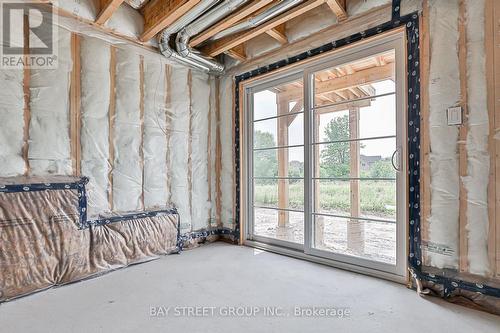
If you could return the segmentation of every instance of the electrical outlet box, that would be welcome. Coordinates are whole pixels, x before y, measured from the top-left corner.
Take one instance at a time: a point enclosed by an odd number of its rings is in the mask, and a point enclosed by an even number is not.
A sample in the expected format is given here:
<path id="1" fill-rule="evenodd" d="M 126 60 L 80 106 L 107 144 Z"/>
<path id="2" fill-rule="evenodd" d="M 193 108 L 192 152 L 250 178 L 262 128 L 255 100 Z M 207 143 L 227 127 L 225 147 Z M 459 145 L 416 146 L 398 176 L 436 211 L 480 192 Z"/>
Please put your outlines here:
<path id="1" fill-rule="evenodd" d="M 460 107 L 452 107 L 447 109 L 447 124 L 450 125 L 461 125 L 463 124 L 462 113 L 462 108 Z"/>

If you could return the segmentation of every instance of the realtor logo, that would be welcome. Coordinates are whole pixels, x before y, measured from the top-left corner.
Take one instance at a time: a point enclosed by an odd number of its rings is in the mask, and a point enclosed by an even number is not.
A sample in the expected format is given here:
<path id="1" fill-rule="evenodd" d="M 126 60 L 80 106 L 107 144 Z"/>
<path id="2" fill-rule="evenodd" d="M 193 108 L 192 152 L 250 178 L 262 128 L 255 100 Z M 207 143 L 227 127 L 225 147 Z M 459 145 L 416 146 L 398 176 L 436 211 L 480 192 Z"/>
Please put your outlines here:
<path id="1" fill-rule="evenodd" d="M 22 68 L 45 69 L 53 69 L 57 68 L 57 22 L 55 21 L 57 18 L 53 11 L 53 4 L 43 3 L 36 1 L 0 0 L 0 12 L 2 33 L 0 35 L 1 41 L 1 55 L 0 68 L 22 69 Z"/>

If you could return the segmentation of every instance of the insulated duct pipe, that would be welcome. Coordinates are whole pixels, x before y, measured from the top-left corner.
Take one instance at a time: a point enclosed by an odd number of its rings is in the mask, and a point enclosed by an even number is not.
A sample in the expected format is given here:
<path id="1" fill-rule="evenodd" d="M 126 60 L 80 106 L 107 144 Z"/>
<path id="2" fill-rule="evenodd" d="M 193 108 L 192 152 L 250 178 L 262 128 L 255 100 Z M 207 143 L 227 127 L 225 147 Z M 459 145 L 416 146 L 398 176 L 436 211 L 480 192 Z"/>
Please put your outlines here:
<path id="1" fill-rule="evenodd" d="M 194 20 L 219 1 L 217 0 L 203 0 L 192 9 L 161 32 L 159 40 L 159 47 L 160 51 L 165 57 L 173 59 L 177 61 L 197 68 L 207 72 L 213 69 L 209 67 L 209 66 L 188 58 L 181 57 L 177 52 L 170 47 L 169 43 L 171 35 L 177 32 Z"/>
<path id="2" fill-rule="evenodd" d="M 249 0 L 225 0 L 225 1 L 184 28 L 177 34 L 176 43 L 177 52 L 183 57 L 187 59 L 191 59 L 209 67 L 212 72 L 220 73 L 224 70 L 224 66 L 211 58 L 203 55 L 199 52 L 189 46 L 189 41 L 191 37 L 198 34 L 208 27 L 219 21 L 245 3 Z"/>
<path id="3" fill-rule="evenodd" d="M 214 40 L 218 39 L 246 30 L 253 28 L 273 18 L 295 6 L 303 0 L 284 0 L 276 5 L 249 19 L 233 26 L 218 33 L 213 36 L 210 40 Z"/>

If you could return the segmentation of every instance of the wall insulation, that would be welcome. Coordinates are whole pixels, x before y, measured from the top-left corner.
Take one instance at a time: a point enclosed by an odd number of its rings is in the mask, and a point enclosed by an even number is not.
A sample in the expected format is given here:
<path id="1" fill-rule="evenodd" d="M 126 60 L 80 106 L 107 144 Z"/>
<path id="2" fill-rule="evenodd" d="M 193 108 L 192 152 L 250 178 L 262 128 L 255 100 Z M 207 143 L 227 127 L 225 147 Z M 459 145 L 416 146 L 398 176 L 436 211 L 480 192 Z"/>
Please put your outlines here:
<path id="1" fill-rule="evenodd" d="M 31 69 L 30 74 L 30 95 L 31 99 L 29 104 L 31 115 L 29 131 L 29 146 L 28 155 L 31 175 L 53 175 L 57 174 L 72 175 L 72 166 L 70 153 L 69 120 L 69 103 L 70 75 L 72 67 L 71 54 L 71 32 L 59 28 L 58 37 L 58 64 L 57 69 Z"/>
<path id="2" fill-rule="evenodd" d="M 142 151 L 142 116 L 140 111 L 141 105 L 140 76 L 140 59 L 138 55 L 123 49 L 117 49 L 116 54 L 116 108 L 113 121 L 113 134 L 114 155 L 112 184 L 113 188 L 113 210 L 121 212 L 141 210 L 143 208 L 141 199 L 142 193 L 143 168 Z"/>
<path id="3" fill-rule="evenodd" d="M 178 208 L 181 219 L 181 232 L 185 232 L 191 230 L 191 203 L 190 192 L 192 187 L 191 178 L 192 167 L 190 162 L 191 140 L 190 135 L 191 91 L 190 87 L 191 75 L 190 70 L 179 67 L 173 67 L 170 76 L 170 83 L 169 104 L 167 104 L 167 112 L 170 136 L 169 143 L 170 155 L 168 168 L 171 172 L 171 202 Z"/>
<path id="4" fill-rule="evenodd" d="M 110 145 L 109 138 L 109 116 L 110 94 L 110 46 L 100 39 L 86 37 L 81 39 L 81 114 L 81 173 L 89 177 L 89 182 L 87 186 L 88 211 L 89 217 L 94 217 L 101 213 L 109 213 L 110 209 L 108 193 L 110 185 L 108 175 L 111 170 L 109 158 Z"/>
<path id="5" fill-rule="evenodd" d="M 197 230 L 207 226 L 209 222 L 210 214 L 209 190 L 208 167 L 209 162 L 208 157 L 209 146 L 207 145 L 209 132 L 209 119 L 210 101 L 210 87 L 208 75 L 194 71 L 192 75 L 191 94 L 191 100 L 192 100 L 190 120 L 191 146 L 191 160 L 192 184 L 191 188 L 192 204 L 191 210 L 192 222 L 192 229 Z"/>
<path id="6" fill-rule="evenodd" d="M 488 148 L 489 124 L 487 102 L 487 94 L 485 60 L 485 41 L 484 37 L 485 17 L 485 0 L 466 0 L 465 5 L 466 19 L 467 75 L 468 118 L 467 153 L 468 174 L 463 181 L 467 192 L 467 219 L 469 272 L 484 275 L 489 272 L 488 243 L 488 230 L 489 226 L 488 211 L 488 189 L 490 158 Z"/>
<path id="7" fill-rule="evenodd" d="M 446 110 L 450 107 L 459 105 L 460 99 L 460 86 L 458 52 L 458 20 L 459 14 L 457 2 L 430 1 L 430 43 L 431 51 L 430 60 L 429 110 L 430 142 L 431 148 L 430 159 L 431 181 L 431 215 L 428 220 L 429 226 L 428 253 L 429 265 L 441 268 L 458 268 L 459 212 L 458 134 L 458 127 L 447 125 Z"/>
<path id="8" fill-rule="evenodd" d="M 165 206 L 168 200 L 169 192 L 167 180 L 168 176 L 167 157 L 168 150 L 167 141 L 166 92 L 166 64 L 161 59 L 150 57 L 145 57 L 144 64 L 144 204 L 146 209 Z"/>
<path id="9" fill-rule="evenodd" d="M 0 69 L 0 124 L 1 128 L 0 133 L 0 167 L 0 177 L 7 177 L 25 173 L 25 163 L 22 155 L 22 151 L 24 143 L 24 110 L 23 69 Z"/>

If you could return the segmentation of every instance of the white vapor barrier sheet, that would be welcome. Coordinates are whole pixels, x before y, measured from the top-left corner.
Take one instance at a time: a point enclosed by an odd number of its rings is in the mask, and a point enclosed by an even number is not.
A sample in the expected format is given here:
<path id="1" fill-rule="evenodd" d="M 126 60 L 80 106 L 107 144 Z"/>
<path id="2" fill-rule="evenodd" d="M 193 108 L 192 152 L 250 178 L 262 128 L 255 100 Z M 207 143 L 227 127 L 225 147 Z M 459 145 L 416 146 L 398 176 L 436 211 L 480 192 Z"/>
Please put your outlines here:
<path id="1" fill-rule="evenodd" d="M 105 26 L 114 30 L 120 33 L 130 37 L 137 37 L 141 35 L 143 31 L 144 25 L 144 19 L 142 15 L 136 10 L 131 7 L 127 4 L 123 3 L 113 14 L 109 20 L 105 24 Z"/>
<path id="2" fill-rule="evenodd" d="M 189 162 L 189 153 L 190 139 L 189 135 L 190 127 L 190 94 L 188 82 L 188 69 L 180 67 L 172 67 L 170 75 L 170 101 L 167 105 L 167 111 L 169 126 L 168 130 L 170 135 L 169 146 L 170 155 L 168 168 L 170 171 L 171 201 L 178 209 L 181 219 L 181 232 L 191 231 L 190 183 L 189 182 L 190 175 Z"/>
<path id="3" fill-rule="evenodd" d="M 469 272 L 484 275 L 489 272 L 488 243 L 488 230 L 489 226 L 488 211 L 488 188 L 490 160 L 488 148 L 489 122 L 487 104 L 487 89 L 485 67 L 485 45 L 484 34 L 485 24 L 484 20 L 485 0 L 466 0 L 465 7 L 467 18 L 466 22 L 467 44 L 467 84 L 468 110 L 469 116 L 468 120 L 467 151 L 468 175 L 463 179 L 467 194 L 467 219 Z"/>
<path id="4" fill-rule="evenodd" d="M 429 228 L 429 249 L 427 253 L 430 265 L 440 268 L 458 268 L 459 192 L 458 146 L 458 128 L 454 126 L 447 126 L 446 109 L 458 105 L 460 98 L 460 89 L 458 53 L 457 45 L 458 39 L 458 2 L 433 0 L 429 2 L 430 8 L 430 21 L 431 51 L 429 95 L 430 109 L 429 113 L 431 151 L 430 155 L 431 177 L 431 215 L 428 220 Z"/>
<path id="5" fill-rule="evenodd" d="M 89 37 L 81 38 L 81 161 L 81 173 L 89 178 L 89 182 L 87 186 L 88 216 L 95 217 L 99 214 L 109 212 L 110 208 L 108 199 L 110 166 L 109 159 L 109 113 L 110 91 L 110 45 L 99 39 Z"/>
<path id="6" fill-rule="evenodd" d="M 22 156 L 24 120 L 24 104 L 23 81 L 23 70 L 17 69 L 0 69 L 0 166 L 0 177 L 7 177 L 20 175 L 24 173 L 25 169 L 25 163 Z"/>
<path id="7" fill-rule="evenodd" d="M 123 49 L 117 49 L 116 54 L 116 106 L 114 122 L 114 135 L 113 139 L 114 147 L 113 186 L 113 210 L 118 212 L 142 210 L 141 198 L 142 194 L 142 162 L 140 156 L 142 137 L 140 111 L 140 59 L 138 55 Z"/>
<path id="8" fill-rule="evenodd" d="M 150 209 L 156 207 L 165 207 L 168 199 L 167 169 L 167 157 L 168 149 L 167 144 L 166 121 L 166 64 L 158 58 L 145 57 L 144 64 L 144 200 L 145 208 Z"/>
<path id="9" fill-rule="evenodd" d="M 32 175 L 72 175 L 72 165 L 70 153 L 69 120 L 69 106 L 70 76 L 72 68 L 71 53 L 71 33 L 64 29 L 58 29 L 58 59 L 57 69 L 30 69 L 30 109 L 31 115 L 29 133 L 29 146 L 28 157 Z"/>
<path id="10" fill-rule="evenodd" d="M 191 131 L 192 149 L 191 153 L 192 187 L 192 224 L 194 231 L 208 226 L 210 216 L 209 215 L 210 210 L 208 174 L 208 144 L 210 100 L 210 87 L 207 74 L 193 73 L 192 77 L 191 98 L 192 102 L 191 119 L 190 123 L 191 127 Z"/>
<path id="11" fill-rule="evenodd" d="M 221 83 L 219 96 L 220 100 L 220 108 L 221 112 L 220 119 L 221 153 L 222 157 L 221 178 L 221 218 L 222 222 L 225 227 L 233 227 L 234 223 L 233 208 L 234 203 L 233 199 L 234 177 L 233 131 L 234 123 L 232 115 L 232 106 L 233 86 L 231 77 L 225 77 L 221 79 Z"/>

